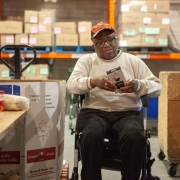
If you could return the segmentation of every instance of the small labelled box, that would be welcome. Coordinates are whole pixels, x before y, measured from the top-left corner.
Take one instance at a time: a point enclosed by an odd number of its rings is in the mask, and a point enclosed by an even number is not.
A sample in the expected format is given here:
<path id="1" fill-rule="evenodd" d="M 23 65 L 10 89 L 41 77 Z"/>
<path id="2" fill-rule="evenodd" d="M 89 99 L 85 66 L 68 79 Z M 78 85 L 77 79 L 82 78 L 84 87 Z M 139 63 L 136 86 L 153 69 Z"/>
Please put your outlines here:
<path id="1" fill-rule="evenodd" d="M 77 34 L 76 25 L 76 23 L 74 22 L 55 22 L 54 25 L 54 34 Z"/>
<path id="2" fill-rule="evenodd" d="M 38 30 L 39 34 L 52 34 L 52 25 L 50 24 L 39 24 L 38 26 Z"/>
<path id="3" fill-rule="evenodd" d="M 78 23 L 78 33 L 81 34 L 85 34 L 83 33 L 90 34 L 91 32 L 92 26 L 92 22 L 88 21 L 81 21 L 79 22 Z"/>
<path id="4" fill-rule="evenodd" d="M 33 46 L 51 46 L 52 44 L 52 36 L 49 34 L 30 34 L 29 37 L 29 44 Z"/>
<path id="5" fill-rule="evenodd" d="M 137 13 L 131 12 L 123 12 L 122 15 L 122 23 L 135 23 L 133 22 L 139 23 L 143 23 L 143 12 L 135 12 Z"/>
<path id="6" fill-rule="evenodd" d="M 119 67 L 112 69 L 106 72 L 109 80 L 113 82 L 117 87 L 116 94 L 119 90 L 119 89 L 125 85 L 126 80 L 124 76 L 123 72 L 120 66 Z"/>
<path id="7" fill-rule="evenodd" d="M 19 45 L 23 44 L 28 45 L 28 34 L 17 34 L 19 35 L 15 35 L 15 45 Z"/>
<path id="8" fill-rule="evenodd" d="M 14 35 L 10 34 L 8 35 L 1 35 L 1 45 L 14 45 L 15 41 Z"/>
<path id="9" fill-rule="evenodd" d="M 155 37 L 152 35 L 142 35 L 142 40 L 141 45 L 145 47 L 150 47 L 155 45 Z"/>
<path id="10" fill-rule="evenodd" d="M 57 34 L 56 37 L 56 46 L 78 46 L 78 34 Z"/>
<path id="11" fill-rule="evenodd" d="M 24 25 L 24 33 L 27 34 L 38 34 L 39 33 L 39 29 L 38 24 L 34 24 L 26 23 Z"/>
<path id="12" fill-rule="evenodd" d="M 39 24 L 52 24 L 52 15 L 51 11 L 40 11 L 38 12 Z"/>
<path id="13" fill-rule="evenodd" d="M 27 23 L 38 23 L 38 11 L 29 10 L 25 10 L 24 13 L 24 22 Z"/>
<path id="14" fill-rule="evenodd" d="M 93 43 L 92 43 L 90 34 L 79 34 L 79 45 L 82 46 L 92 46 Z"/>
<path id="15" fill-rule="evenodd" d="M 0 34 L 22 34 L 23 32 L 23 27 L 22 22 L 18 21 L 0 21 Z"/>

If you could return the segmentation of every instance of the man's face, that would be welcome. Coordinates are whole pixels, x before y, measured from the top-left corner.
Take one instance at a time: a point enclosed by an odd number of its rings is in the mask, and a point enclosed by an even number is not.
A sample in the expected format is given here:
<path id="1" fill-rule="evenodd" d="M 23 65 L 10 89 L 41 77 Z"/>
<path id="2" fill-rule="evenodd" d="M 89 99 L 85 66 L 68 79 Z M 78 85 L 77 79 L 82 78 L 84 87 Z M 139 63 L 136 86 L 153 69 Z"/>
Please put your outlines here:
<path id="1" fill-rule="evenodd" d="M 109 30 L 103 30 L 96 35 L 98 36 L 94 36 L 96 37 L 92 39 L 93 43 L 93 46 L 97 54 L 100 58 L 108 60 L 112 59 L 117 56 L 118 50 L 118 43 L 116 39 L 115 34 L 113 31 Z"/>

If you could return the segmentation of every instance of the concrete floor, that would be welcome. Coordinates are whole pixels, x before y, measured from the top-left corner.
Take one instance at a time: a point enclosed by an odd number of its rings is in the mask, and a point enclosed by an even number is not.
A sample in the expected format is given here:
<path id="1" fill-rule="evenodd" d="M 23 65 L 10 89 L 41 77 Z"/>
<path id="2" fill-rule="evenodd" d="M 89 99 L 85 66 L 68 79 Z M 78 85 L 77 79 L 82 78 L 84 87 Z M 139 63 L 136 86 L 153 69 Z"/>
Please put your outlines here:
<path id="1" fill-rule="evenodd" d="M 170 177 L 167 173 L 167 171 L 169 164 L 166 158 L 164 160 L 160 160 L 156 157 L 159 152 L 158 142 L 157 135 L 152 135 L 152 137 L 148 140 L 150 140 L 151 146 L 152 158 L 155 158 L 156 160 L 153 165 L 152 168 L 152 175 L 157 176 L 162 180 L 176 180 L 180 179 L 180 163 L 179 165 L 175 177 Z M 68 116 L 66 116 L 65 123 L 65 143 L 64 156 L 64 160 L 69 163 L 70 167 L 69 173 L 70 177 L 71 177 L 74 161 L 74 155 L 73 157 L 74 149 L 74 137 L 75 136 L 71 135 L 71 132 L 69 128 L 69 120 Z M 102 169 L 102 174 L 103 180 L 112 180 L 110 179 L 118 180 L 118 179 L 120 180 L 121 178 L 120 172 L 115 171 L 103 170 Z M 79 173 L 80 175 L 81 163 L 81 162 L 79 162 Z M 75 119 L 72 121 L 74 125 L 75 123 Z M 80 177 L 79 180 L 81 179 Z"/>

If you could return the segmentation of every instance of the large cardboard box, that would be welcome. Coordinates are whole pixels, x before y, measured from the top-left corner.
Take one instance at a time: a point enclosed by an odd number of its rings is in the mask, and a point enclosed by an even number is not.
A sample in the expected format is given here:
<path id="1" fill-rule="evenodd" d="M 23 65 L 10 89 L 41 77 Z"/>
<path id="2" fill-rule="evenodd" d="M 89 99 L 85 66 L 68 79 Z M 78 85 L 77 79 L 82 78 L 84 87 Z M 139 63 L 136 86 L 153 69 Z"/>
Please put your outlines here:
<path id="1" fill-rule="evenodd" d="M 27 34 L 38 34 L 39 32 L 38 24 L 25 23 L 24 26 L 24 33 Z"/>
<path id="2" fill-rule="evenodd" d="M 8 35 L 1 35 L 1 43 L 0 44 L 3 45 L 14 45 L 15 41 L 15 39 L 14 35 L 10 34 Z"/>
<path id="3" fill-rule="evenodd" d="M 93 43 L 92 42 L 90 34 L 79 34 L 79 45 L 82 46 L 92 46 Z"/>
<path id="4" fill-rule="evenodd" d="M 30 10 L 25 10 L 24 13 L 24 22 L 27 23 L 38 23 L 38 11 Z"/>
<path id="5" fill-rule="evenodd" d="M 51 11 L 40 11 L 38 12 L 39 24 L 52 24 L 52 15 Z"/>
<path id="6" fill-rule="evenodd" d="M 19 35 L 15 35 L 15 45 L 19 45 L 23 44 L 28 45 L 28 34 L 17 34 Z"/>
<path id="7" fill-rule="evenodd" d="M 142 36 L 142 40 L 141 45 L 145 47 L 148 47 L 156 45 L 155 44 L 155 36 L 153 35 L 149 35 L 143 34 Z"/>
<path id="8" fill-rule="evenodd" d="M 180 105 L 180 72 L 178 71 L 163 71 L 165 72 L 160 72 L 159 77 L 159 78 L 162 83 L 162 90 L 161 94 L 159 98 L 159 102 L 158 109 L 159 113 L 158 120 L 158 139 L 159 147 L 164 153 L 167 159 L 170 163 L 176 163 L 180 162 L 180 124 L 179 126 L 180 113 L 179 109 Z"/>
<path id="9" fill-rule="evenodd" d="M 23 26 L 21 21 L 0 21 L 0 34 L 19 34 L 23 33 Z"/>
<path id="10" fill-rule="evenodd" d="M 139 34 L 139 27 L 135 25 L 137 24 L 133 23 L 123 23 L 122 26 L 122 34 L 125 36 L 134 36 Z"/>
<path id="11" fill-rule="evenodd" d="M 51 34 L 30 34 L 29 37 L 29 44 L 33 46 L 51 46 L 52 44 L 52 38 Z"/>
<path id="12" fill-rule="evenodd" d="M 157 35 L 156 37 L 155 35 L 155 46 L 163 47 L 167 47 L 168 45 L 168 35 L 163 35 L 165 36 L 161 35 Z"/>
<path id="13" fill-rule="evenodd" d="M 76 23 L 74 22 L 55 22 L 54 25 L 54 34 L 76 34 L 77 32 L 76 27 Z"/>
<path id="14" fill-rule="evenodd" d="M 30 108 L 27 113 L 25 121 L 25 153 L 20 155 L 25 156 L 24 161 L 25 167 L 24 165 L 25 170 L 24 175 L 21 179 L 26 180 L 49 179 L 55 180 L 59 180 L 61 173 L 63 165 L 64 138 L 64 128 L 65 112 L 66 84 L 65 80 L 55 80 L 45 81 L 41 80 L 31 81 L 13 80 L 15 81 L 0 81 L 0 85 L 15 85 L 20 87 L 20 95 L 30 98 Z M 22 171 L 21 166 L 24 166 L 18 162 L 14 165 L 5 163 L 7 164 L 0 163 L 0 169 L 5 173 L 18 168 Z M 19 138 L 16 133 L 14 139 L 12 146 L 10 142 L 6 148 L 2 151 L 10 151 L 12 148 L 17 146 L 17 153 L 19 152 L 18 145 L 20 141 L 21 137 Z"/>
<path id="15" fill-rule="evenodd" d="M 169 0 L 165 0 L 163 1 L 147 1 L 148 11 L 149 12 L 158 12 L 156 13 L 165 12 L 169 12 L 170 8 L 170 4 Z"/>
<path id="16" fill-rule="evenodd" d="M 56 37 L 56 46 L 78 46 L 78 34 L 57 34 Z"/>
<path id="17" fill-rule="evenodd" d="M 141 35 L 137 35 L 132 37 L 131 36 L 127 37 L 129 36 L 124 37 L 126 36 L 119 36 L 119 46 L 122 47 L 136 47 L 134 46 L 139 47 L 141 47 L 142 42 L 141 41 Z"/>

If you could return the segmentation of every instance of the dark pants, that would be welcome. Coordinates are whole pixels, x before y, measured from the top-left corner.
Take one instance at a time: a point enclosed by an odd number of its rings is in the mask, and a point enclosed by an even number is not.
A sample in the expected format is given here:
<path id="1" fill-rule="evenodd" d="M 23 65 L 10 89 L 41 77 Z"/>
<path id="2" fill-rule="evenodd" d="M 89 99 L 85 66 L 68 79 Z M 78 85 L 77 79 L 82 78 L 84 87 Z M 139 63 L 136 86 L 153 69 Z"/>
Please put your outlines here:
<path id="1" fill-rule="evenodd" d="M 103 148 L 104 141 L 104 137 L 111 135 L 115 138 L 117 137 L 122 163 L 121 173 L 122 175 L 122 180 L 139 180 L 140 176 L 141 169 L 143 156 L 143 152 L 145 147 L 145 139 L 143 135 L 143 118 L 141 114 L 137 111 L 117 112 L 108 112 L 99 110 L 91 109 L 82 109 L 78 117 L 76 128 L 77 132 L 83 132 L 78 142 L 80 146 L 80 150 L 82 163 L 81 178 L 83 180 L 102 180 L 101 171 L 101 165 L 100 161 Z"/>

